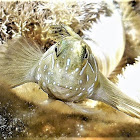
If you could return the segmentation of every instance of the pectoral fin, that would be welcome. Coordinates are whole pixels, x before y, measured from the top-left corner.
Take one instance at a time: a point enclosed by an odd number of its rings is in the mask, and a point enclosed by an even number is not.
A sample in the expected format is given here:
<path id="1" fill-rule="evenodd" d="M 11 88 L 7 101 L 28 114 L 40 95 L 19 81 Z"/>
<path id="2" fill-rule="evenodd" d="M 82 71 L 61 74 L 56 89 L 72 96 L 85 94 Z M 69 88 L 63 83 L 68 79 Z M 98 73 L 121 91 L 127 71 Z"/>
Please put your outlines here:
<path id="1" fill-rule="evenodd" d="M 43 53 L 36 43 L 32 41 L 23 37 L 19 37 L 14 39 L 8 41 L 8 42 L 3 45 L 0 46 L 0 76 L 1 80 L 5 82 L 9 85 L 13 87 L 23 83 L 28 82 L 34 81 L 34 73 L 35 69 L 37 66 L 38 62 L 43 54 Z"/>
<path id="2" fill-rule="evenodd" d="M 119 90 L 117 86 L 115 85 L 110 81 L 102 75 L 103 74 L 99 72 L 100 87 L 98 88 L 96 92 L 91 98 L 104 102 L 121 111 L 133 117 L 140 118 L 140 103 L 137 102 L 133 100 Z"/>

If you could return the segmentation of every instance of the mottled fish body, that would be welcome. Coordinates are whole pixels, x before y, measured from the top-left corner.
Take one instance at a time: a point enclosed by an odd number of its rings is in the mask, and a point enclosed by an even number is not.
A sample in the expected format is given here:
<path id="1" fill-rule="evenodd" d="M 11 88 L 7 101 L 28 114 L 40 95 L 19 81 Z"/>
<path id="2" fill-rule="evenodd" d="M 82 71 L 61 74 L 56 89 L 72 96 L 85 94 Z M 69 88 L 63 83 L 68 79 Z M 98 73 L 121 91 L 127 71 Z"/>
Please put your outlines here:
<path id="1" fill-rule="evenodd" d="M 36 73 L 36 78 L 35 76 L 36 81 L 42 88 L 44 90 L 51 95 L 55 96 L 57 98 L 67 101 L 77 101 L 82 100 L 89 96 L 93 92 L 94 88 L 95 87 L 98 80 L 97 76 L 98 70 L 95 58 L 93 57 L 89 47 L 84 43 L 81 39 L 72 37 L 73 36 L 69 36 L 64 39 L 55 45 L 50 48 L 42 57 L 37 68 Z"/>

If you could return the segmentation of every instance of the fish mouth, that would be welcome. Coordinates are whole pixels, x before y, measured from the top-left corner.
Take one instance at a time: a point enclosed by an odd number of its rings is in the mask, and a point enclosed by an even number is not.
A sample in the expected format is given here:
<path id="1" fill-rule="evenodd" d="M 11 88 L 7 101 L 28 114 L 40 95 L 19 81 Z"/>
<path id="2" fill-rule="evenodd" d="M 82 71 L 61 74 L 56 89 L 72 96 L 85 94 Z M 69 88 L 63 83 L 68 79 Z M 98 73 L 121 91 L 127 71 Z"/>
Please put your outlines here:
<path id="1" fill-rule="evenodd" d="M 54 97 L 55 95 L 55 98 L 65 101 L 68 101 L 70 97 L 71 99 L 71 96 L 73 96 L 70 90 L 72 89 L 68 88 L 67 88 L 63 86 L 57 85 L 53 85 L 53 90 L 51 87 L 51 93 Z"/>
<path id="2" fill-rule="evenodd" d="M 53 86 L 57 92 L 63 92 L 61 93 L 65 92 L 64 93 L 69 91 L 70 89 L 60 85 L 53 85 Z"/>

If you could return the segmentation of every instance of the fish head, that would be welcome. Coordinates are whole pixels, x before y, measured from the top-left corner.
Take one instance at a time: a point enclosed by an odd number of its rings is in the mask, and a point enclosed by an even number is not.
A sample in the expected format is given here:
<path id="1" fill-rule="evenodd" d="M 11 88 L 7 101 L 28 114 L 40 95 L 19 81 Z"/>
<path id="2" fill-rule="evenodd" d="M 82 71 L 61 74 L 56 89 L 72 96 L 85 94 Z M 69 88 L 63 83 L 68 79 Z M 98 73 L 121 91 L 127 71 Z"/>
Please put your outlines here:
<path id="1" fill-rule="evenodd" d="M 50 55 L 51 59 L 50 58 L 46 74 L 44 74 L 46 78 L 47 76 L 46 86 L 47 84 L 47 88 L 51 93 L 52 95 L 59 99 L 69 101 L 78 101 L 83 99 L 93 94 L 94 88 L 95 87 L 97 82 L 98 82 L 98 69 L 96 61 L 94 57 L 91 52 L 90 47 L 83 41 L 79 39 L 74 38 L 70 36 L 63 39 L 54 46 L 54 50 L 52 54 Z"/>

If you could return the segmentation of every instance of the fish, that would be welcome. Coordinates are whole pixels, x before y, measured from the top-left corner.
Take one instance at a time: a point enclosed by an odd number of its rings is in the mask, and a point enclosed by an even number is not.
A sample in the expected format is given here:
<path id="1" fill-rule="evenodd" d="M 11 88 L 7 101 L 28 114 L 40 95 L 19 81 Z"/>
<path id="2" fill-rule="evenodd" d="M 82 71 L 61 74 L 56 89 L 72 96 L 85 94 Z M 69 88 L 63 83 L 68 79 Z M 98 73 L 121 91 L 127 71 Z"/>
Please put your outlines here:
<path id="1" fill-rule="evenodd" d="M 21 36 L 9 41 L 3 45 L 0 46 L 2 51 L 0 51 L 0 74 L 1 80 L 8 84 L 12 88 L 27 82 L 33 82 L 38 83 L 41 89 L 47 93 L 50 99 L 62 101 L 71 106 L 74 104 L 75 106 L 82 101 L 86 99 L 90 99 L 100 101 L 105 103 L 120 111 L 121 111 L 133 117 L 140 118 L 140 103 L 135 101 L 130 98 L 125 94 L 113 83 L 104 76 L 98 67 L 98 63 L 95 58 L 90 46 L 77 34 L 68 26 L 64 24 L 58 25 L 51 25 L 48 32 L 57 42 L 53 45 L 45 52 L 42 51 L 40 46 L 36 44 L 33 40 Z"/>

